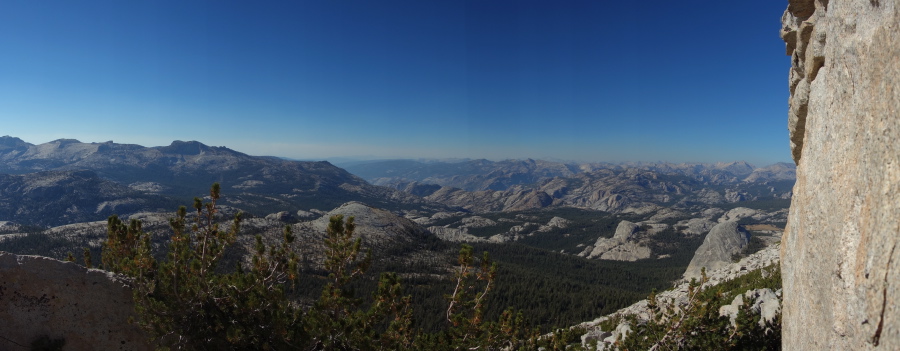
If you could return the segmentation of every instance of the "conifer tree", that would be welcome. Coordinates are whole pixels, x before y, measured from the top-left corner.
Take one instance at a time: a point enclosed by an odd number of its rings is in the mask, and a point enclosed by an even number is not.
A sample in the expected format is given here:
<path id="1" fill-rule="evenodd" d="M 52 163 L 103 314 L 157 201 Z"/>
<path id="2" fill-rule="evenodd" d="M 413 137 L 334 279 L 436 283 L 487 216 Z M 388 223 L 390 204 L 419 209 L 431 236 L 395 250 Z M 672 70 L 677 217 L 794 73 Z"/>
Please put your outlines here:
<path id="1" fill-rule="evenodd" d="M 110 216 L 102 254 L 103 267 L 131 278 L 137 315 L 136 323 L 152 334 L 155 343 L 165 349 L 194 350 L 371 350 L 474 349 L 489 350 L 535 348 L 538 343 L 537 331 L 525 329 L 522 314 L 508 310 L 495 322 L 485 322 L 483 314 L 488 294 L 494 287 L 497 266 L 485 251 L 480 260 L 475 260 L 472 246 L 462 245 L 454 277 L 457 287 L 448 295 L 447 330 L 434 334 L 425 334 L 413 328 L 411 296 L 404 295 L 400 277 L 395 273 L 382 273 L 369 305 L 355 296 L 350 284 L 364 275 L 371 265 L 371 251 L 362 251 L 362 239 L 354 236 L 354 217 L 332 216 L 328 223 L 323 266 L 328 273 L 328 281 L 319 298 L 310 308 L 304 309 L 287 297 L 286 289 L 298 283 L 299 259 L 293 248 L 295 238 L 290 226 L 285 227 L 280 245 L 267 247 L 258 234 L 249 264 L 239 264 L 233 272 L 225 273 L 219 265 L 228 245 L 234 243 L 241 224 L 241 214 L 236 215 L 228 229 L 219 228 L 216 204 L 220 197 L 220 186 L 216 183 L 210 189 L 209 203 L 194 199 L 195 214 L 189 218 L 186 207 L 181 207 L 169 222 L 172 232 L 165 260 L 157 260 L 152 253 L 150 235 L 142 231 L 141 221 L 131 220 L 127 225 L 116 216 Z M 85 251 L 85 261 L 90 262 L 89 251 Z"/>
<path id="2" fill-rule="evenodd" d="M 83 247 L 83 256 L 85 267 L 89 268 L 93 268 L 91 254 L 89 248 L 85 247 L 84 249 Z"/>
<path id="3" fill-rule="evenodd" d="M 133 219 L 127 226 L 115 216 L 110 217 L 108 224 L 108 238 L 104 244 L 102 257 L 105 268 L 131 277 L 134 285 L 134 296 L 139 325 L 151 333 L 163 347 L 192 350 L 282 349 L 305 340 L 301 329 L 294 326 L 299 324 L 300 311 L 285 298 L 283 283 L 295 279 L 298 258 L 291 248 L 293 236 L 290 230 L 285 230 L 282 246 L 267 250 L 258 236 L 251 266 L 228 274 L 217 273 L 216 268 L 228 245 L 234 242 L 241 220 L 241 214 L 236 215 L 229 229 L 222 230 L 216 220 L 216 202 L 220 197 L 220 187 L 217 182 L 210 189 L 210 202 L 205 203 L 197 197 L 194 201 L 195 214 L 192 225 L 188 227 L 187 210 L 182 206 L 169 224 L 173 231 L 166 260 L 159 262 L 151 255 L 149 236 L 141 230 L 141 222 Z"/>

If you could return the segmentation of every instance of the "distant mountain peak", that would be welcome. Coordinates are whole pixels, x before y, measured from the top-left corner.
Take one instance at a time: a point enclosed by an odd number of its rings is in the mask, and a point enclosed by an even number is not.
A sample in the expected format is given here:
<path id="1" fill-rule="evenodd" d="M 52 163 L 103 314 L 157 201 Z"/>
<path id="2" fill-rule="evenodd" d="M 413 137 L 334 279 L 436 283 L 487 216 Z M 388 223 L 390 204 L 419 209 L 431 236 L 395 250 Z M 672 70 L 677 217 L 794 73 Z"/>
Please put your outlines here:
<path id="1" fill-rule="evenodd" d="M 8 136 L 10 135 L 7 135 L 0 137 L 0 141 L 5 142 L 11 141 L 24 142 L 22 139 L 16 137 Z"/>
<path id="2" fill-rule="evenodd" d="M 221 146 L 208 146 L 198 141 L 173 141 L 169 146 L 147 147 L 129 144 L 101 143 L 82 143 L 72 139 L 62 139 L 40 145 L 27 144 L 16 138 L 8 137 L 0 139 L 0 174 L 30 174 L 34 172 L 51 171 L 89 170 L 94 173 L 64 174 L 65 178 L 79 179 L 98 178 L 89 185 L 113 186 L 122 189 L 119 193 L 130 195 L 132 191 L 149 191 L 155 195 L 191 198 L 214 182 L 218 182 L 229 197 L 223 204 L 230 202 L 251 213 L 270 207 L 270 201 L 275 201 L 281 206 L 303 209 L 329 207 L 352 200 L 392 207 L 403 205 L 424 206 L 426 201 L 398 190 L 373 186 L 361 179 L 327 162 L 286 161 L 278 158 L 252 156 Z M 12 208 L 20 203 L 19 199 L 3 198 L 7 189 L 0 186 L 0 220 L 7 220 L 2 215 L 5 208 Z M 27 223 L 36 222 L 49 213 L 53 215 L 67 211 L 54 208 L 54 212 L 31 211 Z M 78 193 L 64 193 L 67 197 L 79 199 L 95 195 Z M 103 218 L 109 214 L 89 211 Z M 12 211 L 9 219 L 18 219 Z M 104 198 L 100 202 L 117 200 Z M 90 192 L 103 191 L 94 189 Z"/>
<path id="3" fill-rule="evenodd" d="M 71 139 L 61 138 L 62 139 L 57 139 L 50 142 L 48 143 L 53 143 L 62 145 L 78 143 L 82 143 L 79 140 L 75 139 Z"/>
<path id="4" fill-rule="evenodd" d="M 168 146 L 158 148 L 161 152 L 169 154 L 193 155 L 197 155 L 210 149 L 210 147 L 198 141 L 187 141 L 175 140 Z"/>
<path id="5" fill-rule="evenodd" d="M 0 137 L 0 146 L 14 147 L 21 146 L 25 146 L 32 145 L 19 138 L 6 135 L 7 136 L 4 136 Z"/>
<path id="6" fill-rule="evenodd" d="M 189 141 L 175 140 L 170 144 L 170 146 L 191 145 L 208 146 L 203 143 L 198 141 L 193 140 Z"/>

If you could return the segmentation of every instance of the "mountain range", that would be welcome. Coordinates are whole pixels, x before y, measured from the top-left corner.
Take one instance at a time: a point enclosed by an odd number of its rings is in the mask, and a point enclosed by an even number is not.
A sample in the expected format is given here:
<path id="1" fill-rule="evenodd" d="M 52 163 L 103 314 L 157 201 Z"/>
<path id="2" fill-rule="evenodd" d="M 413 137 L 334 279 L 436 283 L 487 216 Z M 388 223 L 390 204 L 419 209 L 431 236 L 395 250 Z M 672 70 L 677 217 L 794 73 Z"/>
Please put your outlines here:
<path id="1" fill-rule="evenodd" d="M 477 160 L 458 162 L 421 162 L 409 160 L 374 161 L 347 166 L 348 170 L 375 184 L 392 187 L 448 206 L 459 207 L 475 212 L 511 211 L 567 206 L 613 212 L 650 206 L 674 206 L 682 208 L 763 200 L 782 200 L 784 207 L 789 200 L 795 176 L 795 165 L 779 163 L 767 167 L 757 168 L 745 162 L 705 164 L 639 163 L 613 164 L 604 163 L 572 164 L 527 159 L 499 161 Z"/>
<path id="2" fill-rule="evenodd" d="M 361 177 L 373 184 L 397 187 L 413 182 L 457 188 L 468 191 L 494 190 L 499 191 L 506 190 L 515 185 L 526 185 L 552 178 L 569 178 L 581 173 L 589 173 L 600 170 L 620 171 L 629 170 L 639 170 L 668 175 L 680 175 L 690 177 L 704 183 L 717 184 L 733 183 L 739 181 L 753 181 L 794 180 L 796 167 L 791 163 L 778 163 L 765 167 L 756 167 L 743 161 L 714 163 L 669 163 L 665 162 L 651 163 L 636 162 L 626 163 L 570 163 L 528 159 L 495 161 L 481 159 L 477 160 L 448 161 L 430 160 L 375 160 L 350 163 L 343 166 L 348 171 Z"/>
<path id="3" fill-rule="evenodd" d="M 293 228 L 311 286 L 321 283 L 321 257 L 325 224 L 332 215 L 354 216 L 364 247 L 372 249 L 377 269 L 398 272 L 410 285 L 415 300 L 439 308 L 460 241 L 491 252 L 503 268 L 497 291 L 499 297 L 527 313 L 545 327 L 591 318 L 633 302 L 652 288 L 661 288 L 683 275 L 697 251 L 723 251 L 733 256 L 743 254 L 752 243 L 703 249 L 704 235 L 720 224 L 758 227 L 748 231 L 769 241 L 779 240 L 774 232 L 784 224 L 795 175 L 793 165 L 781 164 L 758 168 L 744 162 L 709 164 L 638 163 L 593 163 L 573 164 L 541 160 L 375 161 L 347 165 L 348 171 L 323 161 L 298 161 L 249 155 L 223 147 L 211 147 L 195 141 L 174 141 L 169 146 L 153 147 L 108 142 L 86 143 L 64 138 L 35 146 L 12 136 L 0 138 L 0 250 L 62 258 L 85 247 L 97 257 L 106 235 L 106 218 L 113 214 L 142 221 L 156 252 L 164 252 L 169 233 L 168 220 L 179 205 L 188 205 L 193 197 L 202 197 L 213 181 L 221 183 L 223 198 L 217 205 L 223 220 L 240 211 L 246 213 L 237 241 L 226 256 L 227 267 L 248 258 L 258 233 L 266 243 L 277 243 L 285 226 Z M 524 277 L 547 289 L 528 288 L 534 299 L 578 301 L 579 307 L 547 309 L 516 292 Z M 426 313 L 421 318 L 434 325 L 439 322 Z M 586 297 L 589 291 L 607 291 L 598 297 Z M 578 286 L 562 292 L 554 286 Z"/>
<path id="4" fill-rule="evenodd" d="M 192 197 L 202 196 L 211 183 L 219 181 L 226 195 L 223 204 L 264 215 L 271 212 L 319 209 L 327 211 L 349 201 L 361 201 L 371 205 L 389 209 L 410 208 L 444 208 L 418 197 L 393 189 L 371 185 L 364 180 L 326 162 L 300 162 L 271 157 L 252 156 L 223 147 L 213 147 L 194 141 L 174 141 L 170 146 L 152 147 L 109 142 L 99 143 L 84 143 L 70 139 L 61 139 L 38 145 L 34 145 L 13 137 L 0 137 L 0 187 L 1 214 L 15 214 L 11 220 L 41 224 L 58 225 L 78 221 L 104 219 L 110 214 L 155 209 L 175 203 L 188 203 Z M 24 199 L 41 200 L 39 207 Z"/>

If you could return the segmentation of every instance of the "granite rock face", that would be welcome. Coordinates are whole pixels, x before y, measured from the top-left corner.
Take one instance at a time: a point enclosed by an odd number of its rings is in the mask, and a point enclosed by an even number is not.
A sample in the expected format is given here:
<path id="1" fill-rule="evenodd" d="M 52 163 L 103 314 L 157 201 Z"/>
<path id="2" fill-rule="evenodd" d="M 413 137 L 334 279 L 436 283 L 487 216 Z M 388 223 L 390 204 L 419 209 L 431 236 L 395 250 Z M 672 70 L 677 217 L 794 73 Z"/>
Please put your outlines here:
<path id="1" fill-rule="evenodd" d="M 375 208 L 360 202 L 350 201 L 336 208 L 315 220 L 293 225 L 294 232 L 314 238 L 318 237 L 325 238 L 331 216 L 342 215 L 346 221 L 350 217 L 354 217 L 356 227 L 354 235 L 361 237 L 366 245 L 376 250 L 389 248 L 399 243 L 415 242 L 431 235 L 424 227 L 413 221 L 396 215 L 386 210 Z"/>
<path id="2" fill-rule="evenodd" d="M 579 256 L 590 258 L 598 258 L 606 260 L 629 261 L 634 261 L 651 257 L 651 250 L 645 246 L 633 241 L 635 234 L 639 232 L 640 228 L 637 224 L 624 220 L 619 223 L 613 238 L 598 238 L 594 245 L 586 247 Z"/>
<path id="3" fill-rule="evenodd" d="M 26 349 L 35 340 L 41 337 L 53 339 L 64 338 L 66 350 L 151 350 L 148 336 L 135 325 L 128 323 L 128 318 L 134 315 L 131 289 L 109 272 L 93 269 L 87 269 L 76 264 L 38 256 L 20 256 L 0 251 L 0 334 L 0 350 Z"/>
<path id="4" fill-rule="evenodd" d="M 685 279 L 698 278 L 701 276 L 701 270 L 704 266 L 708 271 L 725 267 L 731 263 L 733 255 L 739 253 L 749 242 L 749 233 L 744 229 L 738 225 L 737 221 L 729 221 L 718 224 L 712 228 L 695 254 L 688 266 L 684 275 Z"/>
<path id="5" fill-rule="evenodd" d="M 716 223 L 706 218 L 694 218 L 680 221 L 676 224 L 676 227 L 683 227 L 682 233 L 692 236 L 701 235 L 709 232 Z"/>
<path id="6" fill-rule="evenodd" d="M 781 308 L 780 300 L 781 290 L 773 291 L 767 288 L 755 289 L 748 291 L 742 295 L 738 295 L 733 299 L 731 304 L 720 307 L 719 311 L 719 315 L 728 317 L 732 326 L 736 328 L 736 319 L 741 306 L 745 304 L 745 297 L 750 306 L 751 310 L 755 313 L 760 315 L 758 322 L 759 327 L 765 327 L 766 323 L 773 323 L 780 312 Z"/>
<path id="7" fill-rule="evenodd" d="M 791 0 L 783 18 L 782 37 L 791 56 L 789 130 L 793 156 L 798 165 L 790 212 L 782 244 L 782 271 L 784 283 L 783 348 L 787 350 L 819 350 L 828 349 L 861 350 L 899 350 L 900 346 L 900 253 L 897 249 L 900 231 L 900 93 L 900 0 Z"/>

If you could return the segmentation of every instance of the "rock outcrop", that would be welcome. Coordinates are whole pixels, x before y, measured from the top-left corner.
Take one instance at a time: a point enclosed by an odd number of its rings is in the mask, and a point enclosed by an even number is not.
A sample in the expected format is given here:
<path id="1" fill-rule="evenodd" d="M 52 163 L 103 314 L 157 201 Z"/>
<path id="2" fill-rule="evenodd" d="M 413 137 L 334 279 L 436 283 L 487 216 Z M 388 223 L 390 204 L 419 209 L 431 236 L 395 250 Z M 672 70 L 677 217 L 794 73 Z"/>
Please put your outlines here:
<path id="1" fill-rule="evenodd" d="M 718 220 L 719 223 L 723 223 L 729 221 L 737 221 L 741 219 L 754 216 L 760 213 L 760 211 L 742 207 L 738 207 L 724 213 Z"/>
<path id="2" fill-rule="evenodd" d="M 615 350 L 615 343 L 623 339 L 631 329 L 627 321 L 623 321 L 612 330 L 602 330 L 601 323 L 617 315 L 631 315 L 635 316 L 639 324 L 648 321 L 650 314 L 647 299 L 637 302 L 614 313 L 577 325 L 585 330 L 585 334 L 581 338 L 583 346 L 596 342 L 596 350 Z M 779 245 L 772 245 L 739 261 L 707 272 L 708 281 L 704 283 L 702 287 L 715 286 L 744 275 L 750 272 L 779 263 Z M 742 295 L 740 304 L 732 303 L 736 315 L 738 305 L 745 303 L 751 303 L 754 309 L 760 312 L 761 317 L 770 321 L 774 318 L 780 307 L 777 297 L 781 292 L 768 289 L 759 289 L 750 291 Z M 657 296 L 658 301 L 672 304 L 676 306 L 684 306 L 688 303 L 689 285 L 687 281 L 682 281 L 672 289 L 660 292 Z M 724 315 L 731 315 L 731 310 L 727 308 L 719 311 Z"/>
<path id="3" fill-rule="evenodd" d="M 731 304 L 720 307 L 719 312 L 720 316 L 728 316 L 732 327 L 736 327 L 736 319 L 739 313 L 740 307 L 745 304 L 745 298 L 751 305 L 751 309 L 754 313 L 761 315 L 758 321 L 759 327 L 763 327 L 768 323 L 773 322 L 781 310 L 781 290 L 773 291 L 767 288 L 750 290 L 743 294 L 737 296 L 733 299 Z"/>
<path id="4" fill-rule="evenodd" d="M 749 233 L 744 229 L 735 221 L 729 221 L 718 224 L 712 228 L 695 254 L 688 266 L 684 275 L 685 279 L 697 278 L 700 277 L 702 268 L 705 267 L 707 271 L 724 267 L 728 265 L 732 262 L 732 256 L 740 252 L 749 242 Z"/>
<path id="5" fill-rule="evenodd" d="M 637 224 L 624 220 L 619 223 L 613 238 L 598 238 L 594 245 L 588 246 L 580 255 L 589 258 L 598 258 L 607 260 L 628 261 L 634 261 L 651 257 L 651 250 L 647 247 L 639 244 L 633 241 L 635 234 L 639 232 L 640 227 Z"/>
<path id="6" fill-rule="evenodd" d="M 21 256 L 0 251 L 0 334 L 0 350 L 28 349 L 32 342 L 43 337 L 53 340 L 64 339 L 66 350 L 150 350 L 147 335 L 135 325 L 128 323 L 128 318 L 134 315 L 131 289 L 127 285 L 109 272 L 93 269 L 87 269 L 76 264 L 38 256 Z"/>
<path id="7" fill-rule="evenodd" d="M 488 240 L 483 238 L 477 237 L 468 233 L 465 229 L 434 226 L 432 226 L 427 229 L 442 240 L 452 242 L 487 242 Z"/>
<path id="8" fill-rule="evenodd" d="M 356 227 L 355 235 L 361 237 L 366 245 L 375 249 L 384 249 L 399 244 L 419 241 L 432 234 L 417 223 L 382 209 L 375 208 L 360 202 L 351 201 L 336 208 L 316 220 L 297 224 L 293 226 L 295 232 L 312 237 L 325 237 L 330 218 L 335 215 L 343 215 L 345 220 L 353 216 Z"/>
<path id="9" fill-rule="evenodd" d="M 782 271 L 784 282 L 783 348 L 787 350 L 818 350 L 831 349 L 854 350 L 899 350 L 900 344 L 900 234 L 900 142 L 900 0 L 791 0 L 783 17 L 782 37 L 791 56 L 789 127 L 793 157 L 798 166 L 790 213 L 782 244 Z"/>
<path id="10" fill-rule="evenodd" d="M 702 235 L 703 233 L 707 233 L 714 227 L 716 223 L 712 221 L 707 218 L 694 218 L 680 221 L 676 224 L 676 228 L 683 228 L 681 231 L 683 234 L 691 236 Z"/>

